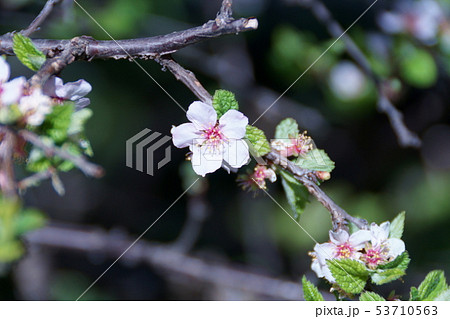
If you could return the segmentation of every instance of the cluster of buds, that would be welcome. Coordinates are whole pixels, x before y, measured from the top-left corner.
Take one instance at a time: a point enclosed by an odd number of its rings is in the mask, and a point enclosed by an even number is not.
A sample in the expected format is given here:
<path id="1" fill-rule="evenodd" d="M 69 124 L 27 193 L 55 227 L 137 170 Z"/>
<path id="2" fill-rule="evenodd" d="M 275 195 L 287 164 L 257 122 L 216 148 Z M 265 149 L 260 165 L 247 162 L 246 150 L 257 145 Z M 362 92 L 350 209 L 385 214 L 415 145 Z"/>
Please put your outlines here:
<path id="1" fill-rule="evenodd" d="M 74 102 L 77 110 L 86 106 L 90 103 L 89 99 L 83 97 L 92 90 L 89 83 L 83 80 L 75 82 L 64 84 L 61 78 L 53 76 L 47 81 L 43 87 L 28 87 L 25 77 L 20 77 L 10 80 L 10 68 L 7 62 L 2 58 L 0 58 L 0 123 L 8 124 L 19 121 L 31 126 L 40 126 L 43 122 L 46 116 L 52 112 L 53 107 L 69 100 Z"/>
<path id="2" fill-rule="evenodd" d="M 278 179 L 275 172 L 272 168 L 268 168 L 266 165 L 257 164 L 255 167 L 253 172 L 241 175 L 238 176 L 238 181 L 241 186 L 244 190 L 255 191 L 255 192 L 260 189 L 266 189 L 266 179 L 273 183 Z"/>
<path id="3" fill-rule="evenodd" d="M 309 253 L 313 259 L 311 267 L 318 277 L 327 279 L 331 284 L 336 282 L 327 264 L 326 260 L 343 259 L 351 259 L 356 260 L 364 264 L 369 269 L 374 269 L 393 260 L 405 251 L 405 244 L 401 239 L 395 238 L 389 238 L 390 226 L 390 222 L 385 222 L 380 225 L 372 223 L 369 230 L 359 230 L 350 235 L 347 231 L 341 229 L 335 232 L 329 231 L 330 241 L 322 244 L 315 244 L 314 251 Z"/>
<path id="4" fill-rule="evenodd" d="M 307 135 L 307 131 L 302 132 L 304 133 L 299 134 L 295 137 L 288 138 L 284 139 L 276 139 L 271 142 L 271 147 L 278 152 L 283 156 L 287 158 L 291 156 L 300 156 L 305 154 L 314 148 L 313 140 Z"/>

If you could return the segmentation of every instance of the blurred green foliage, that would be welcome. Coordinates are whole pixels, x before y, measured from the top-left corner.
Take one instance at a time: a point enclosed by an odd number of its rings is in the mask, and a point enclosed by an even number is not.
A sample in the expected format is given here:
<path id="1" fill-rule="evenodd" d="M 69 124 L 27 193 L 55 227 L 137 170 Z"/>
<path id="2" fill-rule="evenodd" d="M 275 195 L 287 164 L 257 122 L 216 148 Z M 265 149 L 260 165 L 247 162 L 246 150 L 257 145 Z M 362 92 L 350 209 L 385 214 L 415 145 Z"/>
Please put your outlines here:
<path id="1" fill-rule="evenodd" d="M 28 208 L 24 209 L 18 200 L 5 198 L 0 195 L 0 263 L 9 263 L 18 259 L 22 256 L 25 251 L 24 245 L 20 239 L 21 236 L 30 231 L 43 226 L 46 219 L 42 213 L 35 209 Z"/>

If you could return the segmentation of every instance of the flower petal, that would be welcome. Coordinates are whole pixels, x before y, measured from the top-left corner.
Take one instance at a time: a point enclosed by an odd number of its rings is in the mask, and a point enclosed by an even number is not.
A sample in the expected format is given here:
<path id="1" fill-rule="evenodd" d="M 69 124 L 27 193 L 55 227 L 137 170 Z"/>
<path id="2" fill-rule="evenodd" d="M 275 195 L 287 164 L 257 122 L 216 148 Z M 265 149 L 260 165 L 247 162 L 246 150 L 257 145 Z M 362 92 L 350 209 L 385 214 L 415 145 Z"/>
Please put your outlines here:
<path id="1" fill-rule="evenodd" d="M 42 90 L 44 94 L 54 98 L 59 97 L 56 93 L 57 88 L 61 87 L 63 86 L 63 82 L 61 78 L 55 76 L 51 76 L 45 83 L 43 87 L 42 86 Z"/>
<path id="2" fill-rule="evenodd" d="M 189 121 L 191 121 L 195 125 L 198 130 L 204 130 L 210 128 L 216 124 L 217 120 L 217 114 L 212 106 L 205 103 L 199 101 L 195 101 L 190 105 L 186 114 Z"/>
<path id="3" fill-rule="evenodd" d="M 323 270 L 325 279 L 329 281 L 331 283 L 336 283 L 336 281 L 331 272 L 328 266 L 324 267 Z"/>
<path id="4" fill-rule="evenodd" d="M 371 236 L 372 234 L 371 242 L 373 246 L 378 246 L 382 244 L 388 237 L 389 233 L 390 223 L 388 222 L 384 222 L 386 223 L 382 223 L 379 227 L 377 224 L 373 223 L 370 225 Z"/>
<path id="5" fill-rule="evenodd" d="M 334 232 L 330 230 L 329 233 L 330 239 L 334 244 L 339 245 L 343 244 L 347 242 L 349 238 L 349 234 L 347 231 L 340 229 L 338 231 Z"/>
<path id="6" fill-rule="evenodd" d="M 233 168 L 239 168 L 248 163 L 249 159 L 250 159 L 249 154 L 249 149 L 247 144 L 244 140 L 240 139 L 232 139 L 224 144 L 224 151 L 223 158 L 226 163 Z"/>
<path id="7" fill-rule="evenodd" d="M 236 110 L 229 110 L 219 119 L 220 127 L 221 132 L 228 138 L 241 139 L 245 136 L 246 132 L 246 127 L 248 124 L 248 118 L 242 113 Z"/>
<path id="8" fill-rule="evenodd" d="M 56 88 L 56 92 L 57 96 L 62 98 L 69 99 L 73 101 L 77 100 L 83 97 L 89 93 L 92 89 L 92 87 L 87 81 L 83 80 L 79 80 L 75 82 L 69 82 L 62 86 L 57 85 Z"/>
<path id="9" fill-rule="evenodd" d="M 312 263 L 311 268 L 316 274 L 320 278 L 326 278 L 329 282 L 334 283 L 335 281 L 334 277 L 333 277 L 329 268 L 325 260 L 333 257 L 327 257 L 334 253 L 334 245 L 330 243 L 325 243 L 323 244 L 316 244 L 314 248 L 314 253 L 312 254 L 316 256 Z"/>
<path id="10" fill-rule="evenodd" d="M 8 81 L 9 77 L 10 77 L 10 69 L 9 65 L 4 59 L 0 57 L 0 83 Z"/>
<path id="11" fill-rule="evenodd" d="M 333 259 L 335 255 L 335 251 L 336 247 L 337 246 L 332 243 L 326 242 L 328 243 L 318 244 L 314 245 L 314 250 L 316 253 L 317 258 L 321 264 L 322 265 L 326 265 L 325 259 L 326 260 Z"/>
<path id="12" fill-rule="evenodd" d="M 173 138 L 173 144 L 178 148 L 183 148 L 191 145 L 198 140 L 200 136 L 200 132 L 198 131 L 193 123 L 185 123 L 171 129 L 171 133 Z"/>
<path id="13" fill-rule="evenodd" d="M 387 244 L 389 248 L 389 251 L 388 256 L 391 257 L 395 258 L 399 255 L 405 251 L 405 246 L 404 242 L 400 239 L 396 238 L 391 238 L 387 240 Z"/>
<path id="14" fill-rule="evenodd" d="M 207 173 L 211 173 L 215 171 L 220 168 L 222 164 L 223 158 L 222 150 L 218 150 L 212 151 L 211 148 L 204 146 L 199 146 L 198 144 L 190 145 L 190 150 L 193 152 L 191 160 L 193 169 L 197 174 L 204 177 Z"/>
<path id="15" fill-rule="evenodd" d="M 75 108 L 76 110 L 80 110 L 80 109 L 84 108 L 90 104 L 90 99 L 88 98 L 81 98 L 75 101 Z"/>
<path id="16" fill-rule="evenodd" d="M 366 242 L 370 241 L 371 237 L 371 232 L 368 230 L 358 230 L 350 236 L 349 240 L 348 240 L 351 246 L 357 250 L 361 249 L 365 246 Z"/>
<path id="17" fill-rule="evenodd" d="M 325 275 L 323 271 L 323 267 L 319 262 L 317 259 L 313 259 L 311 266 L 311 268 L 316 274 L 318 278 L 323 278 Z"/>
<path id="18" fill-rule="evenodd" d="M 382 232 L 383 236 L 383 237 L 388 238 L 390 229 L 390 223 L 391 222 L 387 221 L 385 222 L 381 224 L 380 223 L 380 228 Z"/>
<path id="19" fill-rule="evenodd" d="M 26 82 L 26 81 L 25 77 L 18 77 L 8 82 L 3 84 L 3 91 L 1 95 L 0 96 L 0 104 L 7 105 L 15 104 L 18 103 L 18 102 L 21 97 L 23 92 L 23 88 Z"/>

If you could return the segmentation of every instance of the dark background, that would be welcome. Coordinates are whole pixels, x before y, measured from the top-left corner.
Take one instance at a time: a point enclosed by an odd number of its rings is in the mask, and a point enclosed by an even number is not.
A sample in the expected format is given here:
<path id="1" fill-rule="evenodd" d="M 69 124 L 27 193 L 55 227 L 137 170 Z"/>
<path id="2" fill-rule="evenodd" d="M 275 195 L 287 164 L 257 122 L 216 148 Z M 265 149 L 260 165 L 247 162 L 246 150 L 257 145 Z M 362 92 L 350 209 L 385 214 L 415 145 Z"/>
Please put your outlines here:
<path id="1" fill-rule="evenodd" d="M 439 71 L 436 81 L 427 87 L 417 88 L 400 79 L 402 86 L 394 103 L 404 114 L 407 125 L 423 139 L 421 150 L 400 148 L 386 116 L 376 111 L 374 87 L 367 78 L 364 93 L 352 101 L 343 99 L 329 88 L 330 70 L 343 60 L 352 61 L 339 43 L 293 86 L 256 124 L 271 137 L 278 122 L 285 117 L 294 117 L 314 139 L 318 147 L 324 149 L 337 164 L 331 178 L 322 188 L 348 212 L 378 223 L 393 219 L 402 209 L 407 212 L 404 239 L 412 260 L 403 284 L 398 280 L 379 290 L 386 295 L 392 289 L 407 298 L 410 286 L 419 284 L 429 270 L 436 269 L 449 271 L 450 149 L 448 73 L 438 60 L 442 53 L 436 46 L 424 46 L 436 59 Z M 137 237 L 184 191 L 187 177 L 181 168 L 187 151 L 172 148 L 172 162 L 150 176 L 125 166 L 125 141 L 146 127 L 169 136 L 171 126 L 186 122 L 185 113 L 136 65 L 126 60 L 76 62 L 64 70 L 62 77 L 65 81 L 84 79 L 92 84 L 91 105 L 94 115 L 87 125 L 87 135 L 91 140 L 95 155 L 93 161 L 105 167 L 106 176 L 98 180 L 88 178 L 78 171 L 62 174 L 67 194 L 59 198 L 48 181 L 26 192 L 25 203 L 45 211 L 52 223 L 68 223 L 101 227 L 115 234 L 127 233 Z M 307 9 L 292 5 L 287 1 L 235 0 L 234 17 L 256 16 L 259 21 L 259 30 L 210 40 L 176 52 L 173 57 L 182 65 L 193 71 L 211 93 L 220 88 L 232 90 L 240 103 L 240 109 L 253 122 L 309 65 L 333 40 Z M 205 196 L 209 214 L 192 253 L 207 259 L 245 265 L 254 271 L 298 282 L 303 274 L 316 283 L 320 283 L 310 269 L 311 259 L 307 254 L 315 244 L 268 196 L 245 193 L 235 184 L 236 175 L 219 171 L 200 181 L 207 189 Z M 112 36 L 118 39 L 158 35 L 199 25 L 214 18 L 220 6 L 220 1 L 105 0 L 80 2 Z M 230 292 L 199 284 L 194 278 L 188 279 L 189 284 L 141 264 L 119 262 L 94 286 L 84 299 L 142 300 L 211 299 L 257 299 L 261 297 Z M 114 261 L 104 256 L 64 250 L 41 249 L 44 261 L 35 267 L 49 267 L 51 274 L 35 299 L 71 300 L 76 298 Z M 41 31 L 32 36 L 42 38 L 69 38 L 84 34 L 100 39 L 109 39 L 75 4 L 56 11 Z M 46 1 L 2 0 L 0 4 L 0 33 L 19 30 L 28 25 Z M 185 196 L 144 236 L 142 240 L 169 243 L 177 238 L 186 219 L 189 196 Z M 138 61 L 185 109 L 196 97 L 153 61 Z M 365 52 L 370 51 L 370 35 L 383 33 L 376 21 L 388 2 L 380 0 L 349 33 Z M 326 242 L 330 223 L 328 212 L 312 198 L 300 222 L 318 242 Z M 345 29 L 370 5 L 371 1 L 323 1 Z M 0 278 L 0 299 L 29 298 L 15 265 Z M 269 185 L 269 192 L 288 210 L 280 184 Z M 32 74 L 14 58 L 8 58 L 15 76 Z M 405 54 L 392 48 L 390 52 L 394 62 Z M 403 40 L 421 46 L 412 37 L 404 36 Z M 394 64 L 388 76 L 397 77 Z"/>

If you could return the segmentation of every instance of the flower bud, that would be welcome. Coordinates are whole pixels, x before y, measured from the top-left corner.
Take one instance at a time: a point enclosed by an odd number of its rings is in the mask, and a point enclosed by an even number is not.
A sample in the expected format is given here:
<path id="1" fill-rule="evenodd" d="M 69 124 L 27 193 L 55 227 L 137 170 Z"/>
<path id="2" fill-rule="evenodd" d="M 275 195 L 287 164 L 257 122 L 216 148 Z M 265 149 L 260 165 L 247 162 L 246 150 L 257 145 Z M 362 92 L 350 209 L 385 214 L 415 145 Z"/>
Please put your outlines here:
<path id="1" fill-rule="evenodd" d="M 331 174 L 329 172 L 321 171 L 316 171 L 315 173 L 316 177 L 320 179 L 321 180 L 325 181 L 330 179 L 331 178 Z"/>

